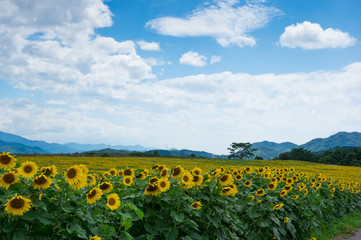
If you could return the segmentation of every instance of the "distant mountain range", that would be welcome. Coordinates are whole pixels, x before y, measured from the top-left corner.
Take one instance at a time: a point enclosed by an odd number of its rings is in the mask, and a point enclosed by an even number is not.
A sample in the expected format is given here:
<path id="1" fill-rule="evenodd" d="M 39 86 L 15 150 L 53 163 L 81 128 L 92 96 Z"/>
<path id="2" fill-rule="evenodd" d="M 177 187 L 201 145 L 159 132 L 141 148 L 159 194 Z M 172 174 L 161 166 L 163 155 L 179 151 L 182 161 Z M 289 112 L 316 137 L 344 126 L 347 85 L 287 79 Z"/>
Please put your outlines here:
<path id="1" fill-rule="evenodd" d="M 90 144 L 68 143 L 67 144 L 49 143 L 42 141 L 29 140 L 20 136 L 0 131 L 0 152 L 7 152 L 9 151 L 14 154 L 47 154 L 66 153 L 87 152 L 92 151 L 105 152 L 109 151 L 124 152 L 134 151 L 143 152 L 154 152 L 156 149 L 159 155 L 180 156 L 188 156 L 192 154 L 198 157 L 211 158 L 226 158 L 226 155 L 216 155 L 208 152 L 183 149 L 182 150 L 172 149 L 167 150 L 151 148 L 147 148 L 140 145 L 120 145 Z M 278 143 L 267 141 L 253 143 L 252 147 L 256 149 L 255 156 L 259 156 L 265 159 L 272 159 L 276 157 L 281 153 L 290 151 L 294 148 L 302 147 L 313 152 L 317 152 L 327 150 L 336 147 L 361 147 L 361 133 L 357 132 L 339 132 L 327 138 L 316 138 L 304 144 L 299 145 L 289 142 Z"/>

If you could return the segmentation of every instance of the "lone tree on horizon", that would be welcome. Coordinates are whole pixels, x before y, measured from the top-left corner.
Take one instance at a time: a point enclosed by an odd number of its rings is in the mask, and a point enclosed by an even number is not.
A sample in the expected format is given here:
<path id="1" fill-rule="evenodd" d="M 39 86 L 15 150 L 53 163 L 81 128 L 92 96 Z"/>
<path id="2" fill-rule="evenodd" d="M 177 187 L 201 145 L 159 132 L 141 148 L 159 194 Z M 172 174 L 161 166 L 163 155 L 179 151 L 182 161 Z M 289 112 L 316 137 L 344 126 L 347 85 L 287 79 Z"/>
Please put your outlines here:
<path id="1" fill-rule="evenodd" d="M 230 156 L 229 154 L 227 158 L 230 159 L 243 159 L 252 157 L 255 154 L 252 152 L 256 151 L 256 149 L 252 149 L 252 144 L 248 143 L 250 142 L 244 143 L 239 143 L 233 142 L 230 146 L 232 147 L 227 148 L 230 152 Z"/>

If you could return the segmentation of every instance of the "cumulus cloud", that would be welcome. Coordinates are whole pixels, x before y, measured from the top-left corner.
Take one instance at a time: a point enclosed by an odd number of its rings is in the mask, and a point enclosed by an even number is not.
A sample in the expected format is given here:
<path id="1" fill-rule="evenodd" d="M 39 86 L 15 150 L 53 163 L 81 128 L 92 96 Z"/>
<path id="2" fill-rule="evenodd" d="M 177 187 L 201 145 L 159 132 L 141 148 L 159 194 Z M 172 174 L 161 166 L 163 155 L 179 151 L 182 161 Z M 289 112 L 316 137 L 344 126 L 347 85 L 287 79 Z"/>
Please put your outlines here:
<path id="1" fill-rule="evenodd" d="M 207 63 L 207 58 L 204 56 L 199 54 L 199 53 L 191 51 L 188 52 L 183 54 L 180 59 L 179 62 L 181 64 L 189 65 L 199 67 L 205 66 Z"/>
<path id="2" fill-rule="evenodd" d="M 338 29 L 328 28 L 324 30 L 319 24 L 306 21 L 302 23 L 298 23 L 295 25 L 291 25 L 286 27 L 284 33 L 280 37 L 280 46 L 294 48 L 298 47 L 306 49 L 312 49 L 335 48 L 344 48 L 352 46 L 356 43 L 356 39 L 350 36 L 347 32 L 343 32 Z"/>
<path id="3" fill-rule="evenodd" d="M 210 60 L 210 64 L 213 64 L 221 61 L 221 57 L 219 56 L 213 55 Z"/>
<path id="4" fill-rule="evenodd" d="M 220 0 L 212 5 L 204 5 L 188 14 L 183 18 L 171 17 L 171 16 L 156 18 L 146 23 L 146 26 L 154 30 L 159 34 L 180 37 L 190 37 L 203 36 L 215 38 L 218 44 L 224 47 L 235 44 L 240 47 L 249 46 L 255 46 L 256 40 L 248 34 L 256 29 L 264 27 L 275 15 L 280 14 L 279 10 L 275 8 L 265 6 L 259 1 L 240 6 L 238 0 Z"/>
<path id="5" fill-rule="evenodd" d="M 141 50 L 148 51 L 159 51 L 161 50 L 160 47 L 159 43 L 155 42 L 138 41 L 136 42 L 138 46 L 139 46 Z"/>
<path id="6" fill-rule="evenodd" d="M 100 36 L 95 34 L 95 28 L 111 26 L 111 13 L 106 5 L 100 0 L 82 0 L 74 2 L 70 0 L 54 1 L 46 1 L 36 0 L 28 2 L 4 0 L 2 4 L 8 11 L 0 13 L 0 77 L 23 89 L 39 90 L 54 94 L 83 95 L 98 96 L 106 93 L 108 89 L 119 88 L 130 83 L 153 78 L 151 65 L 136 53 L 136 44 L 132 41 L 117 42 L 114 38 Z"/>
<path id="7" fill-rule="evenodd" d="M 67 106 L 36 104 L 26 99 L 1 99 L 2 112 L 0 119 L 0 130 L 19 134 L 25 132 L 24 136 L 42 140 L 64 142 L 77 141 L 86 142 L 92 139 L 101 143 L 107 139 L 115 144 L 132 143 L 146 144 L 151 142 L 153 146 L 168 146 L 208 151 L 216 153 L 227 153 L 226 149 L 232 141 L 250 141 L 271 140 L 276 142 L 291 141 L 301 144 L 315 137 L 326 137 L 337 131 L 361 131 L 361 62 L 351 64 L 338 71 L 319 71 L 306 73 L 270 74 L 253 75 L 245 73 L 234 73 L 228 72 L 194 75 L 157 81 L 149 81 L 129 84 L 120 89 L 110 89 L 100 98 L 87 98 L 80 100 L 75 97 L 67 99 L 72 104 Z"/>

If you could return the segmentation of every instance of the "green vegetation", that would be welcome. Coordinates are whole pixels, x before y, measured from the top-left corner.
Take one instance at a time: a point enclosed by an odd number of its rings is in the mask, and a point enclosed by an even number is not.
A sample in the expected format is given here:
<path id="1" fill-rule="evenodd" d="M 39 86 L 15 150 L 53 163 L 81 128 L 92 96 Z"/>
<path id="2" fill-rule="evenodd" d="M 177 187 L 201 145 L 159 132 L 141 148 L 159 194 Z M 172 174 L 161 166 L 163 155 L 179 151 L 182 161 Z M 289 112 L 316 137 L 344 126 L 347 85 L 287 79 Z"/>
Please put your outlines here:
<path id="1" fill-rule="evenodd" d="M 354 147 L 340 148 L 339 147 L 332 149 L 317 153 L 314 153 L 308 150 L 301 148 L 293 148 L 290 152 L 286 152 L 281 154 L 275 159 L 284 160 L 297 160 L 313 162 L 329 164 L 337 165 L 350 166 L 361 166 L 361 147 Z"/>
<path id="2" fill-rule="evenodd" d="M 233 142 L 230 146 L 232 147 L 227 148 L 230 152 L 230 156 L 229 154 L 228 159 L 247 159 L 255 155 L 254 154 L 253 152 L 257 150 L 256 149 L 252 149 L 252 144 L 248 143 L 250 142 L 244 143 L 239 143 Z"/>

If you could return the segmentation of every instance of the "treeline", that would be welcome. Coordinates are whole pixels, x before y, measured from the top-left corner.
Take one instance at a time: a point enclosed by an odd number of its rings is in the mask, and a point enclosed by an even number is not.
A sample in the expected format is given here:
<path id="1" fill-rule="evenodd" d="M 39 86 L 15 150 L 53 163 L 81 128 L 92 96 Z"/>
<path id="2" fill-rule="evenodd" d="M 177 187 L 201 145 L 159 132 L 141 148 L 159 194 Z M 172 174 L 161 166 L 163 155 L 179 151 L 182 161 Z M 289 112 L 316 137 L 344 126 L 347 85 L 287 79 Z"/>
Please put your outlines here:
<path id="1" fill-rule="evenodd" d="M 303 148 L 294 148 L 289 152 L 282 153 L 274 159 L 285 160 L 299 160 L 304 161 L 321 163 L 338 165 L 349 166 L 361 166 L 361 147 L 344 147 L 342 148 L 339 147 L 329 150 L 315 153 L 310 151 Z"/>

